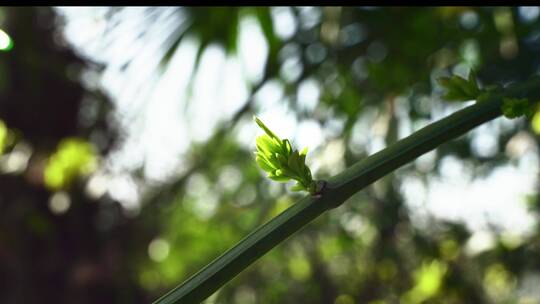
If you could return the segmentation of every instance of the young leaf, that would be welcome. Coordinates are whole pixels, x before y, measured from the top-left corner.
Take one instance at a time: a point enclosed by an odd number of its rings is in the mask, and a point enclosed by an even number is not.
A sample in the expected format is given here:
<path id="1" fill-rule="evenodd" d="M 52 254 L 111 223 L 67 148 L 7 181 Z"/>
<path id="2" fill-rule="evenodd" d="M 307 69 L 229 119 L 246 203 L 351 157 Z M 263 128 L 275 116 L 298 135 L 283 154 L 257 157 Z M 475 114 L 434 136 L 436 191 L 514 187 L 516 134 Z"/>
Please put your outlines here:
<path id="1" fill-rule="evenodd" d="M 297 151 L 295 151 L 289 156 L 288 163 L 289 168 L 298 174 L 302 171 L 300 170 L 299 165 L 299 155 Z"/>
<path id="2" fill-rule="evenodd" d="M 283 176 L 269 175 L 268 177 L 271 179 L 275 181 L 282 182 L 287 182 L 291 179 L 289 177 Z"/>
<path id="3" fill-rule="evenodd" d="M 291 186 L 291 191 L 297 192 L 300 191 L 305 191 L 306 189 L 303 185 L 297 182 L 297 184 L 295 184 L 292 188 Z"/>
<path id="4" fill-rule="evenodd" d="M 265 154 L 269 154 L 267 153 L 279 149 L 279 146 L 275 144 L 275 143 L 272 139 L 272 138 L 267 135 L 262 135 L 258 137 L 257 136 L 256 142 L 257 148 L 261 151 L 265 152 Z"/>
<path id="5" fill-rule="evenodd" d="M 288 154 L 292 153 L 292 147 L 288 139 L 285 139 L 282 141 L 284 146 L 285 146 L 285 150 L 284 152 Z"/>
<path id="6" fill-rule="evenodd" d="M 478 86 L 476 79 L 476 75 L 472 70 L 467 80 L 459 76 L 455 75 L 448 77 L 442 77 L 438 79 L 439 84 L 447 90 L 446 94 L 443 97 L 444 99 L 452 101 L 466 101 L 476 99 L 481 92 Z"/>
<path id="7" fill-rule="evenodd" d="M 519 117 L 524 115 L 530 117 L 534 115 L 535 111 L 534 105 L 531 105 L 526 97 L 522 99 L 514 98 L 504 98 L 501 108 L 504 116 L 511 119 Z"/>
<path id="8" fill-rule="evenodd" d="M 267 162 L 267 160 L 261 157 L 257 156 L 256 159 L 257 164 L 265 171 L 267 172 L 271 172 L 276 169 L 275 168 Z"/>
<path id="9" fill-rule="evenodd" d="M 255 116 L 256 123 L 263 129 L 266 134 L 257 137 L 256 142 L 257 151 L 256 152 L 256 162 L 262 170 L 269 173 L 268 177 L 273 180 L 280 182 L 286 182 L 290 180 L 296 180 L 298 183 L 294 189 L 306 190 L 315 195 L 314 190 L 309 190 L 317 188 L 311 185 L 316 183 L 312 178 L 311 172 L 305 163 L 305 157 L 307 153 L 307 148 L 303 149 L 299 154 L 298 150 L 293 149 L 288 139 L 281 139 L 274 133 L 259 119 Z"/>
<path id="10" fill-rule="evenodd" d="M 273 138 L 280 139 L 265 125 L 264 124 L 258 117 L 254 116 L 254 119 L 257 124 L 271 137 Z"/>

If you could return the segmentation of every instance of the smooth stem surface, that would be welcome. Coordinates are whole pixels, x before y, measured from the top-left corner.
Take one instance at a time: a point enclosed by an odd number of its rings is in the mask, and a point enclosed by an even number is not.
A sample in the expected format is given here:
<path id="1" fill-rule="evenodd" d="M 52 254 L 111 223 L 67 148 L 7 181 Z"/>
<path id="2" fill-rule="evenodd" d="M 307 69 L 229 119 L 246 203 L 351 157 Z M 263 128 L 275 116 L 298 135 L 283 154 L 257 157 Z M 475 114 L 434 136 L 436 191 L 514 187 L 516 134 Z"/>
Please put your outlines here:
<path id="1" fill-rule="evenodd" d="M 182 284 L 178 286 L 153 303 L 155 304 L 176 303 L 199 303 L 208 297 L 263 255 L 324 212 L 340 205 L 357 192 L 394 170 L 442 144 L 463 134 L 477 126 L 501 115 L 502 96 L 528 97 L 536 101 L 540 98 L 540 78 L 534 78 L 525 83 L 507 88 L 501 94 L 484 96 L 483 101 L 477 103 L 429 125 L 383 150 L 366 158 L 339 174 L 329 179 L 326 187 L 321 196 L 307 196 L 302 199 L 273 219 L 255 230 L 233 247 L 205 267 Z"/>

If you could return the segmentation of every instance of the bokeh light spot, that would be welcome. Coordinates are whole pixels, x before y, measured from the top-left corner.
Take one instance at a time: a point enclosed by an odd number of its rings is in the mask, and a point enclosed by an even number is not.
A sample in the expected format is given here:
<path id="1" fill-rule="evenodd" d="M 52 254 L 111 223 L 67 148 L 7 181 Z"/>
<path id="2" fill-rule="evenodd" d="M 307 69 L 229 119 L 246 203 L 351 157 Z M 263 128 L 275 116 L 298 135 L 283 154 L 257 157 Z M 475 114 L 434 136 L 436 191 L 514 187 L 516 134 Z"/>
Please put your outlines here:
<path id="1" fill-rule="evenodd" d="M 512 290 L 513 290 L 516 283 L 511 273 L 509 273 L 503 265 L 499 263 L 495 263 L 488 267 L 485 272 L 484 277 L 484 287 L 489 295 L 494 299 L 499 299 L 508 297 Z"/>
<path id="2" fill-rule="evenodd" d="M 531 23 L 537 20 L 538 17 L 540 13 L 540 9 L 539 7 L 531 6 L 523 6 L 518 8 L 518 12 L 521 20 L 526 23 Z"/>
<path id="3" fill-rule="evenodd" d="M 334 304 L 354 304 L 355 302 L 354 298 L 350 295 L 346 294 L 341 294 L 335 299 Z"/>
<path id="4" fill-rule="evenodd" d="M 442 284 L 442 280 L 446 272 L 447 268 L 446 263 L 435 260 L 430 263 L 423 263 L 421 267 L 415 273 L 416 284 L 410 291 L 405 294 L 403 299 L 405 303 L 420 303 L 436 295 L 438 292 Z"/>
<path id="5" fill-rule="evenodd" d="M 538 112 L 536 112 L 531 122 L 532 127 L 533 131 L 537 134 L 540 134 L 540 111 Z"/>
<path id="6" fill-rule="evenodd" d="M 0 29 L 0 51 L 10 51 L 13 47 L 13 41 L 9 35 L 4 31 Z"/>
<path id="7" fill-rule="evenodd" d="M 49 207 L 50 211 L 54 214 L 59 215 L 66 213 L 69 209 L 71 205 L 71 200 L 69 196 L 66 192 L 62 191 L 60 191 L 55 193 L 50 197 L 49 202 Z"/>
<path id="8" fill-rule="evenodd" d="M 148 248 L 148 254 L 150 258 L 151 259 L 156 262 L 161 262 L 165 260 L 167 258 L 169 254 L 170 248 L 169 242 L 165 240 L 160 238 L 155 238 L 157 239 L 152 240 L 149 245 Z"/>

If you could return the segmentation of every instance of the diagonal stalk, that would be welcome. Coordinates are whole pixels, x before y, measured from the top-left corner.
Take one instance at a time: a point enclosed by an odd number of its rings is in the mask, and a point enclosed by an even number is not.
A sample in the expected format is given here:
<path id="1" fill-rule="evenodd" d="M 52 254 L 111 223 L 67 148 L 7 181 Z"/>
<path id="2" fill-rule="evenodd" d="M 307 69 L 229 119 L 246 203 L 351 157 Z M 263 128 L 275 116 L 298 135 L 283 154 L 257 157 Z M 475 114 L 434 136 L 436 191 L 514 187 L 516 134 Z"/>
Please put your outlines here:
<path id="1" fill-rule="evenodd" d="M 493 93 L 483 96 L 482 101 L 458 111 L 447 117 L 429 125 L 388 147 L 366 158 L 328 180 L 322 195 L 305 197 L 273 219 L 255 230 L 234 246 L 187 280 L 154 302 L 154 304 L 191 303 L 199 303 L 208 297 L 263 255 L 326 211 L 339 206 L 354 194 L 389 173 L 442 144 L 463 134 L 476 127 L 501 115 L 502 96 L 525 97 L 535 101 L 540 99 L 540 77 L 535 77 L 522 84 L 514 85 L 497 94 Z"/>

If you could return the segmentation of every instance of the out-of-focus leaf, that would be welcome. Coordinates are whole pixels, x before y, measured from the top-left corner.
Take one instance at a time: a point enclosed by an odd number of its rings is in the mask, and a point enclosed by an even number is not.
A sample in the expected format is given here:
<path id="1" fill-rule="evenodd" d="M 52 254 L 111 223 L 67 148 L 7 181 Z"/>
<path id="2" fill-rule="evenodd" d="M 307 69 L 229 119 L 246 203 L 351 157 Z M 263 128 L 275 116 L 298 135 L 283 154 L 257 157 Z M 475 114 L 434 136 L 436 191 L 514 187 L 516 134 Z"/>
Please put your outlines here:
<path id="1" fill-rule="evenodd" d="M 5 124 L 1 119 L 0 121 L 0 156 L 3 152 L 7 141 L 8 131 L 8 130 Z"/>
<path id="2" fill-rule="evenodd" d="M 450 77 L 442 77 L 438 79 L 439 84 L 447 90 L 447 91 L 443 98 L 450 101 L 462 101 L 475 100 L 479 95 L 481 91 L 478 87 L 475 76 L 475 74 L 471 72 L 468 80 L 465 79 L 457 75 L 454 75 Z"/>
<path id="3" fill-rule="evenodd" d="M 61 141 L 56 150 L 49 158 L 44 171 L 44 182 L 47 187 L 54 190 L 63 189 L 67 187 L 73 182 L 75 178 L 89 174 L 96 168 L 97 162 L 96 151 L 92 144 L 80 138 L 68 138 Z"/>
<path id="4" fill-rule="evenodd" d="M 505 117 L 510 118 L 510 119 L 519 117 L 524 115 L 530 118 L 536 113 L 536 104 L 531 104 L 527 98 L 521 98 L 523 99 L 515 98 L 504 98 L 503 103 L 501 108 L 503 113 Z"/>

